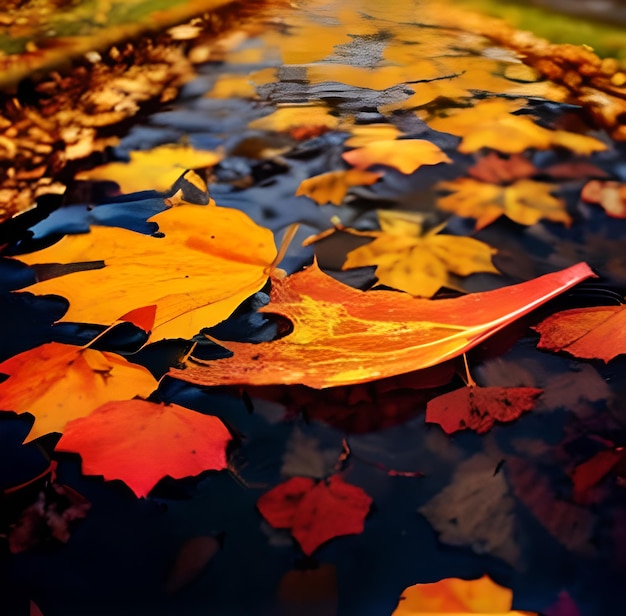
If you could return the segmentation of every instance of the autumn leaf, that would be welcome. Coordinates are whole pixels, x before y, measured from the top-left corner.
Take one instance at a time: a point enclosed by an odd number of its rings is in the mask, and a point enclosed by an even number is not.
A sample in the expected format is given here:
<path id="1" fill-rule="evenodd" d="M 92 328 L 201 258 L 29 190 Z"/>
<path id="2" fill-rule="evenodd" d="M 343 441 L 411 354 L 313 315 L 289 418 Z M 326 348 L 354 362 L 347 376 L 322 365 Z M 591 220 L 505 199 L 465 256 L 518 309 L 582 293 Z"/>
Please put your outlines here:
<path id="1" fill-rule="evenodd" d="M 287 131 L 299 127 L 306 126 L 314 126 L 318 127 L 323 126 L 329 129 L 335 128 L 339 123 L 339 119 L 330 114 L 330 110 L 326 105 L 314 104 L 306 104 L 298 105 L 294 104 L 285 106 L 279 108 L 271 114 L 250 122 L 249 128 L 256 130 L 273 131 Z"/>
<path id="2" fill-rule="evenodd" d="M 513 182 L 522 179 L 526 179 L 540 172 L 523 154 L 515 154 L 508 157 L 503 157 L 495 152 L 490 152 L 479 159 L 475 165 L 468 170 L 469 175 L 473 178 L 482 182 L 494 184 L 504 184 Z"/>
<path id="3" fill-rule="evenodd" d="M 352 169 L 348 170 L 341 170 L 328 172 L 303 180 L 296 191 L 296 196 L 306 196 L 310 198 L 320 205 L 330 203 L 339 206 L 342 202 L 349 189 L 354 186 L 370 185 L 376 182 L 383 175 L 380 173 L 370 172 L 358 169 Z"/>
<path id="4" fill-rule="evenodd" d="M 137 396 L 147 397 L 157 386 L 157 382 L 146 368 L 129 362 L 120 355 L 77 346 L 51 342 L 22 353 L 0 363 L 0 373 L 9 374 L 9 379 L 0 384 L 0 409 L 20 413 L 31 413 L 35 418 L 35 422 L 24 442 L 30 441 L 50 432 L 63 432 L 69 421 L 88 415 L 95 408 L 111 400 L 125 399 Z"/>
<path id="5" fill-rule="evenodd" d="M 462 354 L 508 324 L 593 274 L 584 263 L 570 268 L 516 285 L 452 299 L 432 300 L 415 298 L 392 291 L 360 291 L 347 286 L 326 275 L 315 265 L 282 280 L 274 280 L 270 303 L 260 311 L 283 315 L 293 322 L 294 331 L 279 340 L 254 344 L 231 342 L 221 343 L 235 354 L 231 357 L 201 364 L 188 360 L 185 369 L 170 369 L 170 376 L 201 385 L 267 384 L 301 384 L 316 388 L 365 382 L 429 367 Z"/>
<path id="6" fill-rule="evenodd" d="M 533 616 L 533 613 L 512 610 L 513 594 L 511 590 L 495 583 L 486 575 L 473 581 L 456 578 L 446 578 L 433 583 L 419 584 L 405 588 L 393 616 L 433 616 L 437 614 L 454 614 L 458 616 L 465 614 L 479 614 L 483 616 L 490 614 L 497 616 Z"/>
<path id="7" fill-rule="evenodd" d="M 489 387 L 467 386 L 437 397 L 428 402 L 426 410 L 426 422 L 439 424 L 446 434 L 451 434 L 459 430 L 469 429 L 481 434 L 490 430 L 496 422 L 510 422 L 516 420 L 525 412 L 532 410 L 537 397 L 543 393 L 541 389 L 525 387 Z"/>
<path id="8" fill-rule="evenodd" d="M 600 205 L 604 209 L 608 216 L 616 218 L 626 218 L 626 183 L 621 183 L 614 181 L 609 181 L 591 180 L 584 185 L 581 194 L 581 199 L 586 202 Z"/>
<path id="9" fill-rule="evenodd" d="M 353 148 L 357 148 L 365 146 L 373 142 L 395 140 L 402 134 L 400 130 L 392 124 L 388 123 L 374 123 L 370 124 L 365 124 L 349 125 L 345 128 L 352 134 L 344 143 L 344 145 Z"/>
<path id="10" fill-rule="evenodd" d="M 453 134 L 463 138 L 457 150 L 463 153 L 472 153 L 484 148 L 491 148 L 507 154 L 520 153 L 530 148 L 543 150 L 553 147 L 563 147 L 580 154 L 588 155 L 594 152 L 606 150 L 607 146 L 598 139 L 561 130 L 550 130 L 535 124 L 529 116 L 509 113 L 518 103 L 501 99 L 493 99 L 480 102 L 472 107 L 453 111 L 449 116 L 431 119 L 427 123 L 435 130 Z"/>
<path id="11" fill-rule="evenodd" d="M 507 186 L 501 186 L 483 182 L 469 178 L 460 178 L 449 182 L 440 182 L 436 187 L 442 190 L 451 191 L 451 194 L 438 199 L 437 204 L 440 209 L 465 217 L 475 218 L 477 230 L 485 227 L 504 215 L 521 225 L 532 225 L 543 219 L 570 224 L 571 220 L 563 200 L 552 195 L 555 189 L 554 185 L 526 179 L 519 180 Z"/>
<path id="12" fill-rule="evenodd" d="M 600 451 L 586 461 L 576 466 L 572 472 L 573 492 L 574 500 L 578 503 L 585 503 L 590 490 L 602 480 L 620 461 L 624 459 L 624 452 L 622 448 L 610 449 Z"/>
<path id="13" fill-rule="evenodd" d="M 378 210 L 378 215 L 381 231 L 357 231 L 341 226 L 340 230 L 357 236 L 375 238 L 372 242 L 352 250 L 341 268 L 346 269 L 376 265 L 376 276 L 382 284 L 421 297 L 433 297 L 442 286 L 463 291 L 451 275 L 466 276 L 479 272 L 498 273 L 491 260 L 496 251 L 486 244 L 474 238 L 441 234 L 442 226 L 424 232 L 420 215 L 409 212 L 398 212 L 390 210 Z"/>
<path id="14" fill-rule="evenodd" d="M 225 450 L 232 437 L 222 422 L 216 417 L 196 412 L 175 404 L 162 405 L 142 400 L 121 400 L 104 404 L 86 416 L 68 423 L 55 451 L 79 453 L 82 459 L 82 470 L 84 474 L 101 475 L 107 480 L 120 479 L 129 486 L 138 497 L 145 497 L 161 478 L 168 476 L 176 479 L 196 475 L 207 470 L 224 470 L 227 466 Z"/>
<path id="15" fill-rule="evenodd" d="M 189 146 L 183 145 L 164 145 L 148 151 L 130 151 L 130 162 L 112 162 L 87 171 L 79 172 L 76 176 L 76 180 L 109 180 L 117 183 L 123 193 L 129 193 L 145 190 L 167 191 L 186 169 L 199 169 L 213 166 L 221 160 L 223 155 L 215 152 L 196 150 Z"/>
<path id="16" fill-rule="evenodd" d="M 537 348 L 553 351 L 564 351 L 578 358 L 591 359 L 600 359 L 607 363 L 617 356 L 626 352 L 626 328 L 623 323 L 626 318 L 626 306 L 600 306 L 572 309 L 558 312 L 550 316 L 533 328 L 541 335 Z"/>
<path id="17" fill-rule="evenodd" d="M 321 545 L 332 538 L 345 535 L 362 533 L 364 526 L 364 520 L 373 501 L 361 488 L 347 483 L 339 475 L 333 475 L 329 478 L 318 482 L 306 477 L 294 477 L 279 485 L 260 497 L 257 503 L 258 509 L 270 525 L 276 528 L 285 528 L 290 530 L 293 536 L 297 540 L 305 554 L 310 555 Z"/>
<path id="18" fill-rule="evenodd" d="M 392 167 L 405 174 L 411 174 L 423 165 L 433 165 L 451 162 L 448 156 L 437 146 L 430 141 L 417 139 L 389 139 L 371 142 L 359 148 L 345 152 L 342 156 L 344 160 L 357 169 L 366 169 L 374 165 L 384 165 Z"/>
<path id="19" fill-rule="evenodd" d="M 54 245 L 34 253 L 18 256 L 19 260 L 30 265 L 40 263 L 71 263 L 104 260 L 102 269 L 75 272 L 40 282 L 24 290 L 37 294 L 54 294 L 67 298 L 70 304 L 67 313 L 59 320 L 108 325 L 116 321 L 120 313 L 157 305 L 156 315 L 149 341 L 171 338 L 189 338 L 203 328 L 214 325 L 228 317 L 242 301 L 260 289 L 266 282 L 270 265 L 275 257 L 276 252 L 271 231 L 257 225 L 243 212 L 234 209 L 188 205 L 173 208 L 149 218 L 158 224 L 165 237 L 151 237 L 124 229 L 93 226 L 89 234 L 67 236 Z"/>

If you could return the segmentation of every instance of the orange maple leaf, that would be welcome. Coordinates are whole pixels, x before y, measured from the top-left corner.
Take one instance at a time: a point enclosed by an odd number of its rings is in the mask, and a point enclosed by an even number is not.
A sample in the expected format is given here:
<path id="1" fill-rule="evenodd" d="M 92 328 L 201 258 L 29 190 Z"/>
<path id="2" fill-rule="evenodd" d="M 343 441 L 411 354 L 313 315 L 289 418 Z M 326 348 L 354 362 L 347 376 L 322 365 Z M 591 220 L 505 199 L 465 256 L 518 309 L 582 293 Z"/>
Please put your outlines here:
<path id="1" fill-rule="evenodd" d="M 360 291 L 347 286 L 326 275 L 315 265 L 282 280 L 274 281 L 270 303 L 261 311 L 280 314 L 293 322 L 293 332 L 278 340 L 256 344 L 231 342 L 221 343 L 235 354 L 231 357 L 199 364 L 196 359 L 188 361 L 185 369 L 170 369 L 170 376 L 202 385 L 248 384 L 257 385 L 298 383 L 317 388 L 365 382 L 429 367 L 462 354 L 508 324 L 581 281 L 594 275 L 586 264 L 581 264 L 516 285 L 457 298 L 434 301 L 416 298 L 391 291 Z"/>
<path id="2" fill-rule="evenodd" d="M 161 405 L 142 400 L 111 401 L 96 409 L 87 416 L 69 422 L 64 433 L 56 447 L 57 451 L 80 453 L 82 460 L 82 470 L 84 474 L 103 475 L 106 480 L 120 479 L 129 486 L 138 497 L 146 496 L 159 480 L 168 475 L 175 479 L 196 475 L 207 470 L 224 470 L 227 466 L 225 450 L 231 438 L 230 432 L 218 418 L 193 411 L 175 404 Z"/>
<path id="3" fill-rule="evenodd" d="M 63 432 L 69 421 L 88 415 L 92 410 L 108 401 L 148 395 L 157 388 L 157 382 L 146 368 L 129 362 L 120 355 L 77 346 L 51 342 L 22 353 L 0 363 L 0 373 L 8 374 L 10 378 L 0 385 L 0 409 L 20 413 L 31 413 L 35 418 L 35 422 L 24 442 L 30 441 L 50 432 Z"/>
<path id="4" fill-rule="evenodd" d="M 227 318 L 238 305 L 264 285 L 276 253 L 272 231 L 256 224 L 240 210 L 210 206 L 183 205 L 160 213 L 149 219 L 158 224 L 165 237 L 152 237 L 124 229 L 94 226 L 88 234 L 67 236 L 51 247 L 16 258 L 30 265 L 49 262 L 62 264 L 103 260 L 104 268 L 74 272 L 37 283 L 25 289 L 33 293 L 61 295 L 69 300 L 69 310 L 59 321 L 103 324 L 108 325 L 118 320 L 119 314 L 155 305 L 157 309 L 149 341 L 171 338 L 189 338 L 203 328 L 212 326 Z"/>
<path id="5" fill-rule="evenodd" d="M 341 170 L 324 173 L 307 179 L 302 181 L 296 191 L 296 196 L 306 196 L 310 198 L 320 205 L 330 203 L 339 206 L 342 202 L 349 189 L 354 186 L 370 185 L 376 182 L 383 175 L 380 173 L 370 172 L 358 169 L 351 169 L 349 170 Z"/>

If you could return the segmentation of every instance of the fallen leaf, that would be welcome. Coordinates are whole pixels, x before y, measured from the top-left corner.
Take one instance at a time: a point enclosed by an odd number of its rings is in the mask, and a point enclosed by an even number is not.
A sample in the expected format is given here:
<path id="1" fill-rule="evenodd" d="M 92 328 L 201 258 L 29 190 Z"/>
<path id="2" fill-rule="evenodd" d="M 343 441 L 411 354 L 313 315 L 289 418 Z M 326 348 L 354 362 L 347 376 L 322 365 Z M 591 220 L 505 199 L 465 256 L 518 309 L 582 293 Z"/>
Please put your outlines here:
<path id="1" fill-rule="evenodd" d="M 401 139 L 393 140 L 389 139 L 371 142 L 359 148 L 345 152 L 342 156 L 344 160 L 357 169 L 366 169 L 374 165 L 383 165 L 392 167 L 405 174 L 411 174 L 423 165 L 433 165 L 452 162 L 450 158 L 437 146 L 430 141 L 415 139 Z"/>
<path id="2" fill-rule="evenodd" d="M 112 162 L 87 171 L 81 171 L 76 176 L 76 180 L 109 180 L 117 183 L 123 193 L 129 193 L 145 190 L 167 191 L 185 170 L 190 169 L 200 169 L 214 166 L 223 158 L 222 154 L 214 152 L 196 150 L 189 146 L 183 145 L 164 145 L 148 151 L 131 151 L 129 155 L 129 162 Z"/>
<path id="3" fill-rule="evenodd" d="M 293 104 L 280 107 L 273 113 L 255 120 L 249 123 L 249 128 L 254 130 L 273 131 L 288 131 L 298 127 L 323 126 L 329 129 L 335 129 L 339 123 L 339 119 L 331 114 L 329 109 L 326 105 L 305 103 L 307 104 Z"/>
<path id="4" fill-rule="evenodd" d="M 157 306 L 153 304 L 154 305 L 145 306 L 140 308 L 134 309 L 119 317 L 118 321 L 123 322 L 128 322 L 143 330 L 147 333 L 151 331 L 155 321 L 156 316 Z"/>
<path id="5" fill-rule="evenodd" d="M 432 300 L 415 298 L 392 291 L 360 291 L 347 286 L 326 275 L 315 265 L 273 283 L 270 303 L 260 311 L 283 315 L 293 321 L 294 331 L 278 340 L 253 344 L 230 342 L 221 344 L 234 352 L 233 357 L 208 362 L 203 366 L 194 360 L 188 361 L 184 369 L 170 369 L 171 377 L 202 385 L 268 384 L 301 384 L 316 388 L 360 383 L 426 368 L 460 355 L 515 320 L 593 274 L 586 264 L 581 264 L 516 285 L 452 299 Z"/>
<path id="6" fill-rule="evenodd" d="M 186 540 L 181 546 L 176 556 L 173 564 L 165 582 L 165 590 L 169 593 L 174 593 L 179 591 L 197 579 L 212 559 L 220 551 L 220 543 L 214 536 L 197 536 Z"/>
<path id="7" fill-rule="evenodd" d="M 386 123 L 374 123 L 370 124 L 364 124 L 350 125 L 345 128 L 352 134 L 344 143 L 344 145 L 353 148 L 363 147 L 373 142 L 381 141 L 396 140 L 402 134 L 400 130 L 392 124 Z"/>
<path id="8" fill-rule="evenodd" d="M 470 386 L 461 388 L 437 397 L 428 402 L 426 410 L 426 422 L 439 424 L 448 435 L 460 430 L 469 429 L 481 434 L 490 430 L 496 422 L 510 422 L 516 420 L 525 412 L 532 410 L 537 397 L 543 393 L 541 389 L 532 388 L 498 387 L 486 387 Z"/>
<path id="9" fill-rule="evenodd" d="M 445 544 L 457 546 L 469 547 L 478 554 L 490 554 L 500 558 L 514 566 L 519 565 L 520 551 L 515 539 L 516 531 L 514 512 L 515 504 L 503 473 L 493 474 L 497 461 L 484 454 L 476 454 L 470 458 L 458 464 L 451 481 L 445 488 L 419 509 L 419 513 L 423 515 L 439 535 L 439 540 Z"/>
<path id="10" fill-rule="evenodd" d="M 459 178 L 449 182 L 441 182 L 435 187 L 453 193 L 438 199 L 437 204 L 440 209 L 465 217 L 475 218 L 477 230 L 485 227 L 504 215 L 521 225 L 532 225 L 543 219 L 570 224 L 571 220 L 563 200 L 552 195 L 556 187 L 552 184 L 523 179 L 506 186 L 501 186 L 483 182 L 469 178 Z"/>
<path id="11" fill-rule="evenodd" d="M 67 298 L 70 303 L 68 311 L 59 321 L 68 322 L 96 323 L 108 325 L 116 321 L 120 313 L 157 305 L 156 318 L 149 338 L 150 342 L 166 338 L 189 338 L 203 328 L 214 325 L 228 317 L 241 302 L 260 289 L 266 282 L 270 265 L 276 255 L 272 231 L 259 226 L 241 211 L 227 208 L 186 205 L 167 210 L 148 219 L 157 223 L 165 237 L 152 237 L 124 229 L 94 226 L 88 234 L 67 236 L 55 244 L 40 251 L 16 257 L 29 265 L 49 262 L 68 263 L 104 260 L 104 268 L 74 272 L 37 283 L 24 289 L 35 294 L 55 294 Z"/>
<path id="12" fill-rule="evenodd" d="M 56 342 L 51 342 L 14 356 L 0 364 L 0 373 L 9 374 L 9 379 L 0 384 L 0 409 L 22 413 L 31 413 L 35 418 L 35 422 L 24 442 L 30 441 L 51 432 L 63 432 L 69 421 L 88 415 L 94 409 L 108 401 L 139 396 L 146 397 L 157 388 L 158 383 L 146 368 L 129 362 L 120 355 Z"/>
<path id="13" fill-rule="evenodd" d="M 584 185 L 581 194 L 581 199 L 586 202 L 601 205 L 609 217 L 610 216 L 616 218 L 626 218 L 626 183 L 621 183 L 614 181 L 609 181 L 591 180 Z"/>
<path id="14" fill-rule="evenodd" d="M 626 352 L 626 328 L 623 323 L 626 318 L 626 305 L 617 306 L 600 306 L 570 309 L 553 314 L 534 327 L 541 337 L 536 348 L 554 351 L 564 351 L 575 357 L 587 359 L 600 359 L 607 363 L 617 356 Z"/>
<path id="15" fill-rule="evenodd" d="M 56 447 L 56 451 L 79 453 L 82 459 L 82 470 L 84 474 L 101 475 L 107 480 L 120 479 L 129 486 L 138 497 L 145 497 L 161 478 L 168 476 L 176 479 L 196 475 L 207 470 L 224 470 L 227 466 L 225 450 L 232 437 L 219 418 L 190 410 L 175 404 L 161 405 L 142 400 L 123 400 L 104 404 L 87 416 L 70 422 Z"/>
<path id="16" fill-rule="evenodd" d="M 459 616 L 466 614 L 479 614 L 484 616 L 491 614 L 498 616 L 534 616 L 530 612 L 512 611 L 513 594 L 511 590 L 495 583 L 485 574 L 482 578 L 471 580 L 465 580 L 457 578 L 446 578 L 433 583 L 417 584 L 406 588 L 401 595 L 400 600 L 392 616 L 432 616 L 438 614 L 452 614 Z"/>
<path id="17" fill-rule="evenodd" d="M 322 544 L 335 537 L 363 532 L 365 518 L 373 501 L 361 488 L 347 483 L 337 475 L 333 475 L 329 478 L 318 482 L 306 477 L 294 477 L 277 486 L 259 498 L 257 506 L 263 516 L 272 527 L 289 529 L 300 545 L 305 554 L 310 555 Z"/>
<path id="18" fill-rule="evenodd" d="M 434 130 L 450 133 L 463 138 L 457 150 L 463 153 L 472 153 L 484 148 L 491 148 L 501 152 L 511 154 L 520 153 L 530 148 L 543 150 L 553 147 L 563 147 L 580 154 L 588 155 L 594 152 L 606 150 L 607 146 L 598 139 L 561 130 L 550 130 L 537 125 L 528 115 L 514 115 L 508 111 L 516 106 L 516 102 L 503 101 L 502 99 L 493 99 L 480 102 L 472 107 L 454 111 L 448 117 L 431 119 L 428 123 Z"/>
<path id="19" fill-rule="evenodd" d="M 307 179 L 301 182 L 296 191 L 296 196 L 306 196 L 310 198 L 320 205 L 331 203 L 337 206 L 341 205 L 342 202 L 349 189 L 354 186 L 370 185 L 376 182 L 383 175 L 380 173 L 370 172 L 358 169 L 350 169 L 327 172 Z"/>
<path id="20" fill-rule="evenodd" d="M 473 178 L 482 182 L 494 184 L 504 184 L 513 182 L 517 180 L 529 178 L 538 173 L 538 169 L 522 154 L 514 154 L 508 157 L 504 157 L 495 152 L 490 152 L 480 158 L 475 165 L 467 171 Z"/>
<path id="21" fill-rule="evenodd" d="M 573 497 L 576 503 L 586 503 L 589 491 L 601 481 L 624 457 L 624 451 L 620 448 L 600 451 L 588 460 L 576 466 L 572 472 L 573 492 Z"/>
<path id="22" fill-rule="evenodd" d="M 341 226 L 341 231 L 362 237 L 375 238 L 372 242 L 352 250 L 341 268 L 346 269 L 376 265 L 376 277 L 383 284 L 419 297 L 433 297 L 441 287 L 463 290 L 450 274 L 463 277 L 479 272 L 498 273 L 491 260 L 496 250 L 475 238 L 441 234 L 442 226 L 424 232 L 420 216 L 410 212 L 398 212 L 390 210 L 378 210 L 381 231 L 361 232 Z"/>

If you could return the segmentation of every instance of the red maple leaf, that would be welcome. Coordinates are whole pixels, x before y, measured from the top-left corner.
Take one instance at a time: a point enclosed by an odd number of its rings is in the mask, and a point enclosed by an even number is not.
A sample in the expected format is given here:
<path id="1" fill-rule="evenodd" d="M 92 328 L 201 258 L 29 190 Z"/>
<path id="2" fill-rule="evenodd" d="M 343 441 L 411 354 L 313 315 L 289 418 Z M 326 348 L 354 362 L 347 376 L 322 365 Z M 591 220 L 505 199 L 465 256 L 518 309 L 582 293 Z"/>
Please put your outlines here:
<path id="1" fill-rule="evenodd" d="M 290 529 L 293 536 L 299 543 L 305 554 L 309 555 L 325 542 L 337 536 L 362 533 L 364 526 L 364 521 L 372 503 L 372 498 L 360 488 L 347 483 L 337 475 L 333 475 L 329 478 L 320 482 L 304 477 L 294 477 L 279 485 L 260 497 L 257 503 L 258 509 L 272 527 Z"/>
<path id="2" fill-rule="evenodd" d="M 196 475 L 206 470 L 221 470 L 227 467 L 225 450 L 231 438 L 230 433 L 218 417 L 204 415 L 177 405 L 161 405 L 138 399 L 105 403 L 86 417 L 70 421 L 55 450 L 80 453 L 83 473 L 103 475 L 106 480 L 120 479 L 126 483 L 138 497 L 146 496 L 158 481 L 165 476 L 180 478 Z"/>
<path id="3" fill-rule="evenodd" d="M 484 433 L 491 429 L 496 421 L 505 422 L 511 422 L 520 417 L 522 413 L 532 409 L 538 396 L 542 393 L 541 389 L 525 387 L 488 387 L 468 386 L 442 395 L 433 399 L 427 404 L 426 415 L 426 422 L 439 424 L 447 434 L 466 429 L 470 429 L 479 433 Z"/>

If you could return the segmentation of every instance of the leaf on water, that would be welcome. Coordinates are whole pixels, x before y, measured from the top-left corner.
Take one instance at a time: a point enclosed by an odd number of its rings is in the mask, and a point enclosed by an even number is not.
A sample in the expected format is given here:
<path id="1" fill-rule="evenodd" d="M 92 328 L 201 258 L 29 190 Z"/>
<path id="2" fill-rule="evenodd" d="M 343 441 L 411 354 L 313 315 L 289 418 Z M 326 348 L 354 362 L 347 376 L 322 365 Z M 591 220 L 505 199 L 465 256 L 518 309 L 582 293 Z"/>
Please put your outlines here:
<path id="1" fill-rule="evenodd" d="M 301 384 L 316 388 L 361 383 L 426 368 L 460 355 L 523 315 L 582 281 L 594 275 L 587 265 L 581 264 L 519 284 L 453 299 L 431 300 L 415 298 L 392 291 L 360 291 L 347 286 L 326 275 L 315 265 L 281 280 L 274 280 L 270 303 L 260 311 L 285 316 L 293 322 L 293 332 L 278 340 L 254 344 L 231 342 L 221 344 L 234 352 L 234 356 L 201 364 L 190 360 L 184 369 L 170 369 L 170 376 L 201 385 L 255 384 Z"/>
<path id="2" fill-rule="evenodd" d="M 494 184 L 507 184 L 522 179 L 527 179 L 540 172 L 523 154 L 514 154 L 508 157 L 504 157 L 495 152 L 490 152 L 480 158 L 475 165 L 467 171 L 473 178 L 482 182 Z"/>
<path id="3" fill-rule="evenodd" d="M 155 305 L 151 305 L 135 309 L 134 309 L 121 316 L 118 320 L 122 322 L 128 322 L 143 330 L 147 333 L 151 331 L 155 321 L 157 306 Z"/>
<path id="4" fill-rule="evenodd" d="M 451 191 L 451 194 L 438 199 L 437 204 L 440 209 L 465 217 L 476 218 L 476 229 L 484 228 L 503 215 L 522 225 L 532 225 L 543 219 L 570 224 L 571 220 L 563 200 L 552 195 L 556 187 L 552 184 L 523 179 L 506 186 L 501 186 L 483 182 L 470 178 L 461 178 L 448 182 L 440 182 L 436 187 L 442 190 Z"/>
<path id="5" fill-rule="evenodd" d="M 362 237 L 375 238 L 372 242 L 352 250 L 341 268 L 346 269 L 368 266 L 376 266 L 376 277 L 383 284 L 419 297 L 432 297 L 442 287 L 464 291 L 451 275 L 464 277 L 478 272 L 499 273 L 492 263 L 492 257 L 497 251 L 475 238 L 441 234 L 442 226 L 424 232 L 421 215 L 410 212 L 399 212 L 391 210 L 378 210 L 378 215 L 381 231 L 362 232 L 340 226 L 341 231 Z"/>
<path id="6" fill-rule="evenodd" d="M 161 405 L 142 400 L 123 400 L 105 403 L 87 416 L 69 422 L 62 437 L 56 446 L 56 451 L 78 453 L 82 457 L 82 473 L 90 475 L 101 475 L 107 480 L 122 479 L 138 497 L 145 497 L 161 478 L 168 476 L 176 479 L 197 475 L 207 470 L 222 470 L 227 467 L 226 448 L 232 437 L 229 431 L 217 417 L 205 415 L 175 404 Z"/>
<path id="7" fill-rule="evenodd" d="M 513 115 L 510 111 L 521 108 L 518 101 L 506 101 L 502 99 L 493 99 L 480 102 L 470 108 L 451 111 L 449 116 L 428 120 L 428 124 L 435 130 L 452 134 L 463 138 L 458 150 L 463 153 L 472 153 L 484 148 L 491 148 L 507 154 L 520 153 L 530 148 L 543 150 L 552 147 L 563 147 L 580 154 L 588 155 L 594 152 L 606 150 L 607 146 L 598 139 L 561 130 L 550 130 L 535 124 L 529 116 Z"/>
<path id="8" fill-rule="evenodd" d="M 616 218 L 626 218 L 626 183 L 622 183 L 614 181 L 609 181 L 591 180 L 584 185 L 581 194 L 581 199 L 586 202 L 599 205 L 604 209 L 607 215 Z"/>
<path id="9" fill-rule="evenodd" d="M 481 554 L 486 553 L 501 558 L 513 566 L 518 566 L 520 558 L 520 551 L 515 539 L 516 533 L 514 513 L 515 503 L 503 474 L 494 472 L 497 461 L 483 454 L 476 454 L 458 465 L 450 484 L 423 506 L 419 510 L 438 533 L 440 541 L 449 545 L 469 547 L 475 552 Z"/>
<path id="10" fill-rule="evenodd" d="M 77 346 L 51 342 L 22 353 L 7 360 L 0 364 L 0 373 L 8 374 L 10 378 L 0 384 L 0 409 L 20 413 L 31 413 L 35 418 L 35 422 L 24 442 L 30 441 L 50 432 L 63 432 L 69 421 L 88 415 L 94 409 L 111 400 L 131 398 L 135 396 L 147 397 L 158 386 L 157 382 L 146 368 L 129 362 L 120 355 Z"/>
<path id="11" fill-rule="evenodd" d="M 423 165 L 433 165 L 452 162 L 450 158 L 437 146 L 430 141 L 417 139 L 389 139 L 371 142 L 359 148 L 346 152 L 342 156 L 344 160 L 357 169 L 366 169 L 374 165 L 383 165 L 392 167 L 405 174 L 411 174 Z"/>
<path id="12" fill-rule="evenodd" d="M 400 600 L 392 616 L 433 616 L 437 614 L 453 614 L 457 616 L 464 614 L 479 614 L 483 616 L 490 614 L 498 616 L 538 616 L 527 612 L 512 611 L 513 594 L 511 590 L 495 583 L 485 574 L 482 578 L 471 580 L 465 580 L 457 578 L 446 578 L 433 583 L 417 584 L 406 588 L 401 595 Z"/>
<path id="13" fill-rule="evenodd" d="M 327 106 L 319 104 L 310 104 L 306 104 L 296 105 L 296 104 L 280 107 L 273 113 L 250 122 L 249 128 L 254 130 L 275 131 L 287 131 L 298 127 L 307 126 L 324 126 L 330 129 L 336 128 L 339 123 L 339 119 L 330 114 L 330 110 Z"/>
<path id="14" fill-rule="evenodd" d="M 380 173 L 370 172 L 358 169 L 351 169 L 349 170 L 341 170 L 328 172 L 303 180 L 296 191 L 295 196 L 307 196 L 320 205 L 331 203 L 337 206 L 341 205 L 342 202 L 349 189 L 354 186 L 372 185 L 383 175 Z"/>
<path id="15" fill-rule="evenodd" d="M 75 176 L 77 180 L 109 180 L 117 183 L 123 193 L 129 193 L 145 190 L 167 191 L 186 169 L 200 169 L 214 166 L 222 159 L 223 154 L 209 151 L 201 151 L 185 145 L 171 145 L 167 144 L 147 151 L 130 151 L 130 162 L 112 162 L 87 171 L 80 172 Z"/>
<path id="16" fill-rule="evenodd" d="M 359 124 L 346 126 L 346 130 L 350 131 L 351 135 L 344 143 L 345 146 L 354 148 L 363 147 L 373 142 L 380 141 L 396 140 L 402 134 L 400 130 L 392 124 L 384 123 L 374 123 L 372 124 Z"/>
<path id="17" fill-rule="evenodd" d="M 269 524 L 275 528 L 285 528 L 290 530 L 293 536 L 297 540 L 305 554 L 310 555 L 322 544 L 335 537 L 363 532 L 365 518 L 370 510 L 372 499 L 361 488 L 347 483 L 339 475 L 333 475 L 329 478 L 318 482 L 306 477 L 294 477 L 279 485 L 260 497 L 256 505 Z"/>
<path id="18" fill-rule="evenodd" d="M 600 359 L 607 363 L 618 355 L 626 353 L 626 327 L 624 321 L 626 317 L 626 305 L 617 306 L 598 306 L 572 309 L 558 312 L 550 316 L 533 328 L 541 335 L 537 348 L 553 351 L 564 351 L 578 358 L 591 359 Z"/>
<path id="19" fill-rule="evenodd" d="M 94 226 L 88 234 L 67 236 L 48 248 L 17 258 L 29 265 L 48 262 L 67 263 L 104 260 L 105 268 L 76 272 L 34 284 L 26 290 L 36 294 L 53 294 L 68 298 L 70 305 L 61 322 L 97 323 L 107 325 L 116 321 L 121 313 L 156 305 L 156 318 L 149 338 L 150 342 L 166 338 L 189 338 L 203 328 L 212 326 L 227 318 L 240 303 L 263 287 L 267 279 L 269 267 L 276 255 L 272 231 L 255 224 L 244 212 L 234 209 L 186 205 L 164 211 L 148 219 L 158 224 L 165 237 L 152 237 L 124 229 Z"/>
<path id="20" fill-rule="evenodd" d="M 496 422 L 510 422 L 516 420 L 525 412 L 531 411 L 538 396 L 542 393 L 542 389 L 530 388 L 498 387 L 488 387 L 468 386 L 442 395 L 429 401 L 426 410 L 426 422 L 439 424 L 446 433 L 451 434 L 462 429 L 469 429 L 481 434 L 490 430 Z"/>

